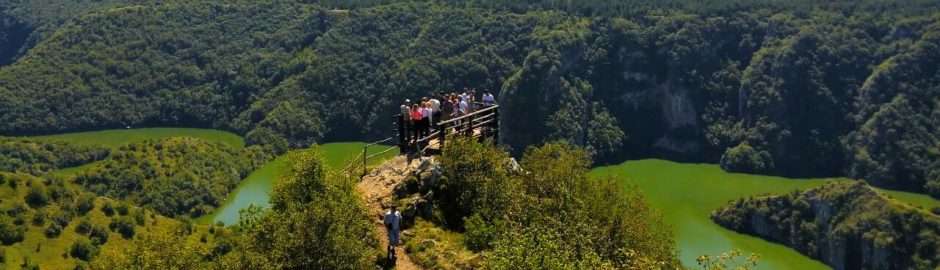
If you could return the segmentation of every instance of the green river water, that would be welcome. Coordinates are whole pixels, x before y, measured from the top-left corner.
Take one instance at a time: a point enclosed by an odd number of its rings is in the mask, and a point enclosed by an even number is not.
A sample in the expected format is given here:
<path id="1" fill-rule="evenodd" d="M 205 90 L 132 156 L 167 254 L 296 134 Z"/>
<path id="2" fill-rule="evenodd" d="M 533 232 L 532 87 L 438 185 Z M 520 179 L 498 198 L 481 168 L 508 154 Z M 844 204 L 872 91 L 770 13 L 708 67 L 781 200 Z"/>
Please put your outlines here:
<path id="1" fill-rule="evenodd" d="M 674 230 L 680 258 L 686 266 L 696 266 L 695 257 L 705 254 L 715 255 L 733 249 L 741 249 L 745 254 L 754 253 L 760 254 L 759 269 L 829 269 L 824 265 L 784 246 L 727 230 L 711 222 L 709 218 L 710 212 L 735 199 L 762 194 L 779 194 L 820 185 L 828 181 L 852 181 L 847 179 L 795 179 L 723 172 L 717 165 L 679 163 L 663 160 L 649 159 L 625 162 L 617 165 L 594 168 L 591 173 L 593 177 L 613 177 L 627 184 L 627 188 L 638 188 L 645 194 L 651 205 L 662 213 L 666 221 Z M 197 219 L 198 222 L 233 224 L 237 223 L 239 211 L 251 205 L 266 207 L 272 189 L 277 180 L 286 169 L 286 156 L 281 156 L 260 168 L 244 179 L 221 206 L 211 214 Z M 89 132 L 37 137 L 42 138 L 116 147 L 135 141 L 175 136 L 191 136 L 225 143 L 237 147 L 245 145 L 242 138 L 234 134 L 214 130 L 170 128 L 153 128 Z M 360 153 L 364 144 L 360 142 L 343 142 L 322 144 L 321 149 L 329 167 L 340 169 Z M 902 201 L 927 208 L 940 206 L 940 202 L 925 195 L 891 191 L 884 192 Z M 65 169 L 58 173 L 71 174 L 87 166 Z M 398 153 L 393 151 L 386 158 Z"/>

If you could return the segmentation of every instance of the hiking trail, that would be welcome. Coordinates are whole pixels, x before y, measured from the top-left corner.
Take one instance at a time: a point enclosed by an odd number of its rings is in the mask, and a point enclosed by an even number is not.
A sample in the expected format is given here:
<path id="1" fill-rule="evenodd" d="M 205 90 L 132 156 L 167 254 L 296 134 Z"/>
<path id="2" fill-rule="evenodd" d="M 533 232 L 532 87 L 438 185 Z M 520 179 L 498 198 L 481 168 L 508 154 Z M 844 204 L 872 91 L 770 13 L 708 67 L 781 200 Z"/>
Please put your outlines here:
<path id="1" fill-rule="evenodd" d="M 393 158 L 380 165 L 362 178 L 362 179 L 357 185 L 357 189 L 365 202 L 374 225 L 375 229 L 379 236 L 380 244 L 383 249 L 388 246 L 388 238 L 387 231 L 383 223 L 383 216 L 386 211 L 394 200 L 396 186 L 405 181 L 415 170 L 420 163 L 419 159 L 411 160 L 402 155 Z M 394 269 L 409 270 L 417 270 L 424 269 L 412 262 L 412 260 L 402 244 L 395 249 L 398 257 Z M 408 230 L 402 229 L 402 243 L 405 241 Z"/>

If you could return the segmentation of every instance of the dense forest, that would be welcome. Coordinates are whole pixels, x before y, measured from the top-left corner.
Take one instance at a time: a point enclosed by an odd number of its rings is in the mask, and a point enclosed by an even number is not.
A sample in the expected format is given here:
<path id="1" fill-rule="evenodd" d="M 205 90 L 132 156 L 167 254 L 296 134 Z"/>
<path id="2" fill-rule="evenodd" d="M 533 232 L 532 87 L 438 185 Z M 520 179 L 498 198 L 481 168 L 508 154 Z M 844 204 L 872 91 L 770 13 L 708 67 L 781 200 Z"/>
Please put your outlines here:
<path id="1" fill-rule="evenodd" d="M 797 176 L 850 176 L 881 186 L 940 195 L 939 81 L 937 48 L 940 43 L 940 21 L 933 1 L 836 1 L 824 3 L 768 1 L 658 1 L 654 4 L 610 1 L 524 1 L 414 2 L 387 4 L 383 1 L 354 1 L 306 3 L 292 1 L 232 2 L 187 1 L 128 5 L 115 9 L 105 2 L 83 6 L 92 12 L 67 20 L 11 64 L 0 68 L 0 131 L 7 136 L 119 127 L 165 125 L 221 128 L 245 134 L 249 143 L 273 145 L 279 150 L 331 139 L 377 138 L 392 135 L 390 119 L 400 101 L 442 90 L 470 87 L 493 90 L 504 107 L 503 140 L 518 156 L 527 145 L 562 139 L 588 148 L 598 162 L 650 156 L 721 163 L 726 170 Z M 48 7 L 35 1 L 17 1 L 4 7 L 5 24 L 33 24 L 25 14 Z M 56 18 L 70 18 L 73 12 L 61 12 Z M 8 40 L 17 31 L 5 31 Z"/>
<path id="2" fill-rule="evenodd" d="M 940 216 L 896 201 L 881 194 L 866 184 L 841 182 L 831 184 L 801 192 L 794 192 L 786 195 L 741 199 L 712 213 L 712 218 L 715 222 L 735 231 L 756 235 L 787 245 L 807 255 L 820 260 L 836 269 L 934 269 L 940 265 Z"/>
<path id="3" fill-rule="evenodd" d="M 198 139 L 185 137 L 174 137 L 161 140 L 153 140 L 126 145 L 114 151 L 107 159 L 76 176 L 74 181 L 91 191 L 107 197 L 124 199 L 149 208 L 163 215 L 174 217 L 181 216 L 198 217 L 208 213 L 220 204 L 244 177 L 274 157 L 257 146 L 237 150 L 222 143 L 213 143 Z"/>

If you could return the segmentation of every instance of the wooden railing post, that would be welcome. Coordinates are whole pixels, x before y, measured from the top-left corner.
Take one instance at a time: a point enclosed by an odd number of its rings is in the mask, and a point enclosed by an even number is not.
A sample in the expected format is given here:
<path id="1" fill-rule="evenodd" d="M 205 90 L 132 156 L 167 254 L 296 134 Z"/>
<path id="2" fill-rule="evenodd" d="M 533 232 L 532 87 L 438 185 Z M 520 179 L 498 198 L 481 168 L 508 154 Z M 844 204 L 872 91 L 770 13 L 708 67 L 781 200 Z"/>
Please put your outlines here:
<path id="1" fill-rule="evenodd" d="M 362 176 L 368 175 L 367 174 L 367 162 L 368 154 L 367 156 L 368 150 L 367 152 L 368 146 L 367 144 L 363 149 L 363 155 L 362 153 L 363 158 L 362 162 L 363 170 Z"/>
<path id="2" fill-rule="evenodd" d="M 499 115 L 499 110 L 500 109 L 496 108 L 493 113 L 494 117 L 493 118 L 493 125 L 492 123 L 493 128 L 492 133 L 493 131 L 493 136 L 494 144 L 499 144 L 499 124 L 500 120 Z"/>
<path id="3" fill-rule="evenodd" d="M 469 114 L 466 122 L 467 124 L 467 131 L 466 129 L 467 134 L 465 135 L 469 136 L 472 136 L 474 131 L 473 130 L 473 126 L 474 116 L 476 116 L 472 113 L 470 114 Z"/>
<path id="4" fill-rule="evenodd" d="M 437 125 L 437 127 L 439 131 L 439 146 L 440 150 L 443 150 L 445 143 L 446 136 L 446 132 L 447 128 L 446 125 Z"/>
<path id="5" fill-rule="evenodd" d="M 398 136 L 398 145 L 400 149 L 400 152 L 404 152 L 405 148 L 407 144 L 407 130 L 405 122 L 404 115 L 400 114 L 397 116 Z"/>

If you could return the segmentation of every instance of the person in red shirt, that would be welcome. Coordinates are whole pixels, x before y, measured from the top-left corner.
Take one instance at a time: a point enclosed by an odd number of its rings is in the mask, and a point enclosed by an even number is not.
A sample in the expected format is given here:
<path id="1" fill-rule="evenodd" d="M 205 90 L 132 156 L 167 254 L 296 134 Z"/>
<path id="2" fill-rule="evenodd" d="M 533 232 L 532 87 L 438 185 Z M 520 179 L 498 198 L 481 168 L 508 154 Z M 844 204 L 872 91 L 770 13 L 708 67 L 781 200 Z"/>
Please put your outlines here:
<path id="1" fill-rule="evenodd" d="M 421 132 L 423 129 L 423 121 L 422 123 L 423 115 L 420 106 L 417 104 L 413 104 L 410 112 L 412 121 L 414 123 L 413 127 L 414 141 L 416 142 L 421 136 Z"/>

